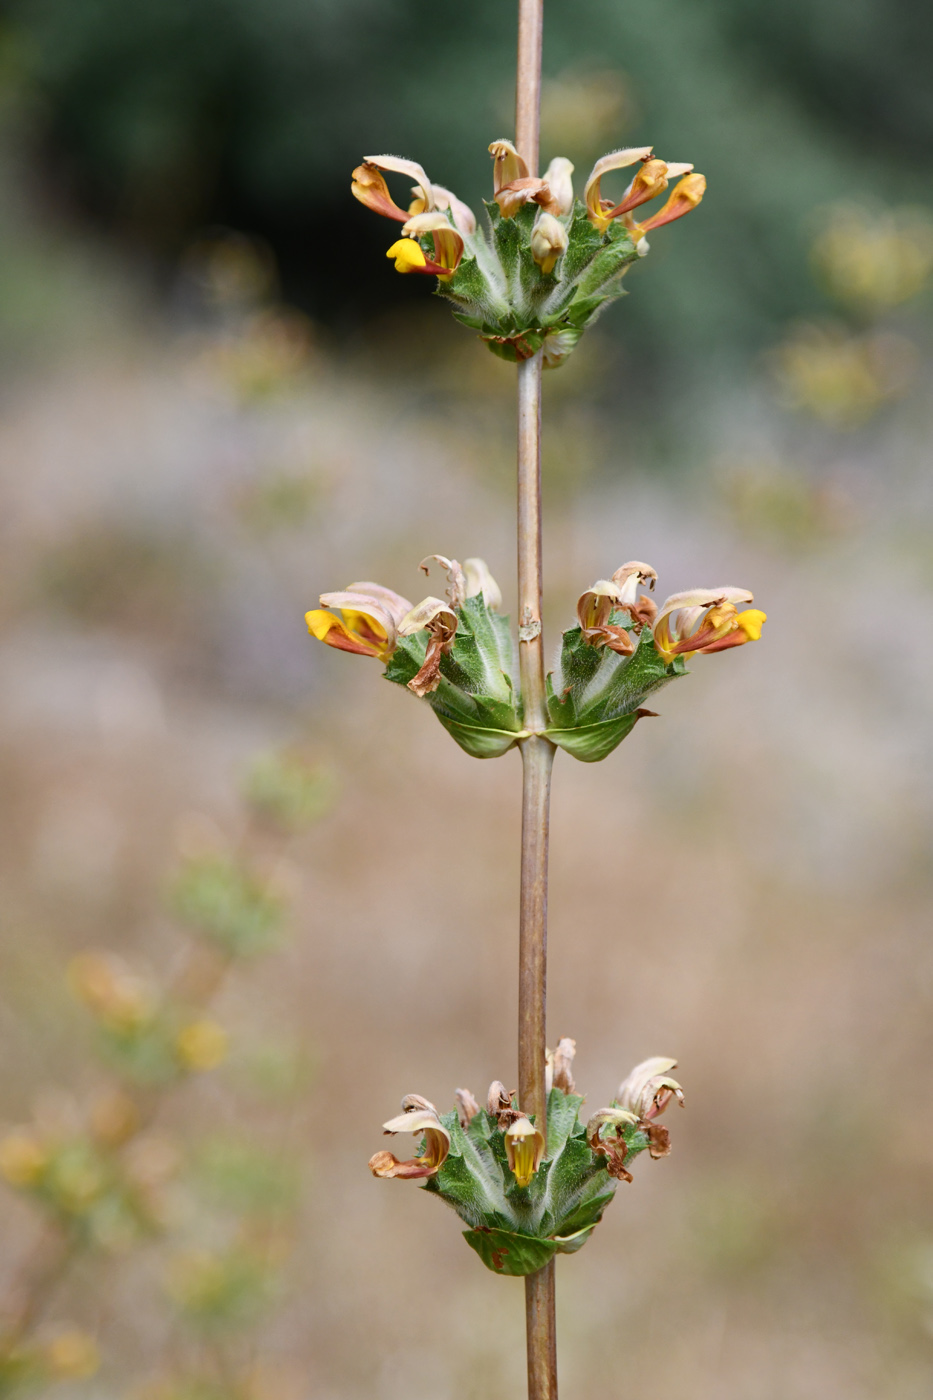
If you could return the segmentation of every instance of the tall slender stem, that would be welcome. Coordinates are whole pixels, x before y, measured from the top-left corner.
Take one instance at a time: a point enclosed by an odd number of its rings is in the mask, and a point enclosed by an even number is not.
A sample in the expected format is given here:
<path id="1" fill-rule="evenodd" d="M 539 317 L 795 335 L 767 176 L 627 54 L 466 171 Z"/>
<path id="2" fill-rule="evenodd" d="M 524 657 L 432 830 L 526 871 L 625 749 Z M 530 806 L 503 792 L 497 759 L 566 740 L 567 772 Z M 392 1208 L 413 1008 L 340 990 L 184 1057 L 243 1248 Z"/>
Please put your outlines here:
<path id="1" fill-rule="evenodd" d="M 540 352 L 518 366 L 518 566 L 520 671 L 525 727 L 533 733 L 521 743 L 523 782 L 518 1021 L 519 1103 L 546 1132 L 545 1048 L 546 1030 L 547 881 L 550 779 L 555 746 L 540 733 L 547 725 L 542 627 L 542 582 L 540 444 L 542 356 Z M 533 175 L 538 169 L 543 0 L 519 0 L 516 108 L 516 146 Z M 526 1317 L 529 1400 L 557 1400 L 554 1264 L 526 1278 Z"/>

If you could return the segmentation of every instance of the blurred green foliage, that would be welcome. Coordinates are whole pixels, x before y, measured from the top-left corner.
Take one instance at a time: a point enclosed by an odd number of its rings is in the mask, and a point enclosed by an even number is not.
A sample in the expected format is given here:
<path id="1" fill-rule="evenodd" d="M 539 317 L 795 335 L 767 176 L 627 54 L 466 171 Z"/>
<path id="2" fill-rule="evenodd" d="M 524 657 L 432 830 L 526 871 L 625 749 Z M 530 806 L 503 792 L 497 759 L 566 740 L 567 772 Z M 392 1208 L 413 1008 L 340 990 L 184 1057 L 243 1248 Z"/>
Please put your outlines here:
<path id="1" fill-rule="evenodd" d="M 223 950 L 233 956 L 249 956 L 268 952 L 279 944 L 284 933 L 285 903 L 270 887 L 268 882 L 226 855 L 209 854 L 186 860 L 171 888 L 170 899 L 173 911 L 177 917 L 213 941 Z"/>
<path id="2" fill-rule="evenodd" d="M 58 180 L 111 224 L 174 256 L 200 228 L 218 222 L 264 234 L 279 258 L 289 299 L 345 325 L 366 321 L 373 306 L 429 294 L 418 278 L 396 278 L 384 263 L 385 233 L 349 196 L 349 170 L 366 153 L 388 150 L 408 154 L 475 206 L 490 184 L 487 142 L 512 132 L 513 9 L 493 0 L 445 9 L 442 24 L 425 23 L 423 8 L 405 0 L 388 5 L 369 0 L 264 0 L 156 0 L 142 9 L 107 0 L 12 0 L 7 9 L 9 67 L 38 96 L 36 130 Z M 544 158 L 562 151 L 576 161 L 579 180 L 594 157 L 619 144 L 652 142 L 666 159 L 692 159 L 711 181 L 703 211 L 664 241 L 665 275 L 643 288 L 633 275 L 630 300 L 613 325 L 638 338 L 640 367 L 654 356 L 726 341 L 737 353 L 764 341 L 786 314 L 808 314 L 818 294 L 806 272 L 811 213 L 829 199 L 923 200 L 924 164 L 933 145 L 933 110 L 928 101 L 928 8 L 919 0 L 890 7 L 879 0 L 767 3 L 763 0 L 655 0 L 651 5 L 584 0 L 545 8 Z"/>

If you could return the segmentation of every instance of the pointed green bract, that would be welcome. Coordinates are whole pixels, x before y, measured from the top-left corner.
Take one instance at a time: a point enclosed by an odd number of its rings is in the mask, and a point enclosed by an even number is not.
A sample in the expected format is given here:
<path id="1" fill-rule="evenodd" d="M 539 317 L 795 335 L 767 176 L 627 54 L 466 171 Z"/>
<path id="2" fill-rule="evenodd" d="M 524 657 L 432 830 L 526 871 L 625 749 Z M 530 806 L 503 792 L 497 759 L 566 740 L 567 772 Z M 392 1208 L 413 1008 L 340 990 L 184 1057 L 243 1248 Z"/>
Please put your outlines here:
<path id="1" fill-rule="evenodd" d="M 638 711 L 648 697 L 670 681 L 686 673 L 686 666 L 680 656 L 667 663 L 656 649 L 650 628 L 643 629 L 633 655 L 625 657 L 605 646 L 597 648 L 584 641 L 580 627 L 564 632 L 558 669 L 548 676 L 548 738 L 581 761 L 592 762 L 607 757 L 631 731 L 639 717 Z M 626 622 L 623 614 L 614 612 L 612 620 L 622 626 Z"/>
<path id="2" fill-rule="evenodd" d="M 457 610 L 458 626 L 450 652 L 441 660 L 441 678 L 437 690 L 424 697 L 444 727 L 467 753 L 476 758 L 495 758 L 507 752 L 523 735 L 520 704 L 512 689 L 513 649 L 509 619 L 487 608 L 482 595 L 467 598 Z M 401 639 L 383 674 L 393 682 L 407 686 L 421 668 L 425 658 L 427 633 L 423 632 Z"/>
<path id="3" fill-rule="evenodd" d="M 455 1111 L 440 1117 L 451 1138 L 449 1155 L 436 1175 L 427 1179 L 422 1189 L 445 1200 L 469 1227 L 463 1236 L 492 1272 L 515 1276 L 536 1272 L 557 1253 L 574 1253 L 586 1242 L 615 1193 L 618 1182 L 608 1171 L 604 1157 L 590 1150 L 579 1114 L 584 1098 L 552 1088 L 548 1101 L 548 1152 L 528 1186 L 519 1187 L 508 1166 L 504 1133 L 494 1116 L 481 1109 L 464 1130 Z M 635 1126 L 625 1129 L 626 1165 L 647 1146 L 647 1136 Z"/>
<path id="4" fill-rule="evenodd" d="M 495 200 L 486 203 L 490 227 L 489 234 L 480 229 L 468 237 L 465 253 L 455 273 L 439 282 L 435 293 L 453 303 L 456 320 L 480 333 L 491 352 L 511 363 L 529 358 L 545 343 L 545 365 L 550 368 L 560 365 L 574 349 L 584 329 L 595 320 L 609 302 L 624 294 L 620 280 L 626 268 L 639 257 L 628 230 L 614 221 L 604 234 L 594 228 L 582 203 L 577 200 L 573 212 L 562 220 L 567 232 L 567 249 L 551 272 L 545 274 L 532 256 L 531 236 L 540 211 L 535 203 L 524 204 L 512 217 L 504 219 Z M 423 249 L 432 257 L 433 243 L 424 238 Z"/>

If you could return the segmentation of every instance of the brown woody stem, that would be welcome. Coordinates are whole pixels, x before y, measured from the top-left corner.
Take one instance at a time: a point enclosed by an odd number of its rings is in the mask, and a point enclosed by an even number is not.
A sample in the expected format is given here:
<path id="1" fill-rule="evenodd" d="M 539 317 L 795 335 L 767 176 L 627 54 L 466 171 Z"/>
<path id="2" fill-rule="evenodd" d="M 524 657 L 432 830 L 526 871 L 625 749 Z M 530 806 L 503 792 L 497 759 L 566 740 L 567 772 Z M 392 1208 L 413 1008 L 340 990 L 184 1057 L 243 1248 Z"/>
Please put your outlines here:
<path id="1" fill-rule="evenodd" d="M 550 780 L 555 747 L 541 732 L 547 727 L 543 641 L 541 629 L 542 587 L 540 440 L 542 358 L 540 352 L 518 366 L 518 535 L 519 657 L 525 728 L 533 732 L 521 743 L 523 786 L 519 972 L 519 1104 L 546 1131 L 545 1049 L 546 1033 L 547 874 Z M 533 175 L 538 168 L 543 0 L 519 0 L 516 108 L 516 146 Z M 557 1400 L 554 1264 L 525 1279 L 529 1400 Z"/>

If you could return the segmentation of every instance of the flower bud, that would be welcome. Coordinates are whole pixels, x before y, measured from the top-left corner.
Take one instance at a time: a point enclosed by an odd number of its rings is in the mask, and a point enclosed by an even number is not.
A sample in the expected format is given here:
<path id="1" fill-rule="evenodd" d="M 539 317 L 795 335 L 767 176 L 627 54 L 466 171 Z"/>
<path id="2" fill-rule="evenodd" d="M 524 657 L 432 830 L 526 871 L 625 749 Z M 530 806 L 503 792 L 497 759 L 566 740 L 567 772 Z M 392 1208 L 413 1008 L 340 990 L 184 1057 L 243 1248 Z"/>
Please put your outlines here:
<path id="1" fill-rule="evenodd" d="M 574 170 L 574 164 L 565 157 L 555 157 L 550 163 L 545 173 L 544 178 L 550 189 L 553 202 L 561 215 L 567 215 L 572 212 L 574 205 L 574 195 L 571 177 Z"/>
<path id="2" fill-rule="evenodd" d="M 557 262 L 567 248 L 568 236 L 563 224 L 551 214 L 542 211 L 537 220 L 531 236 L 531 247 L 533 258 L 545 275 L 551 274 Z"/>

